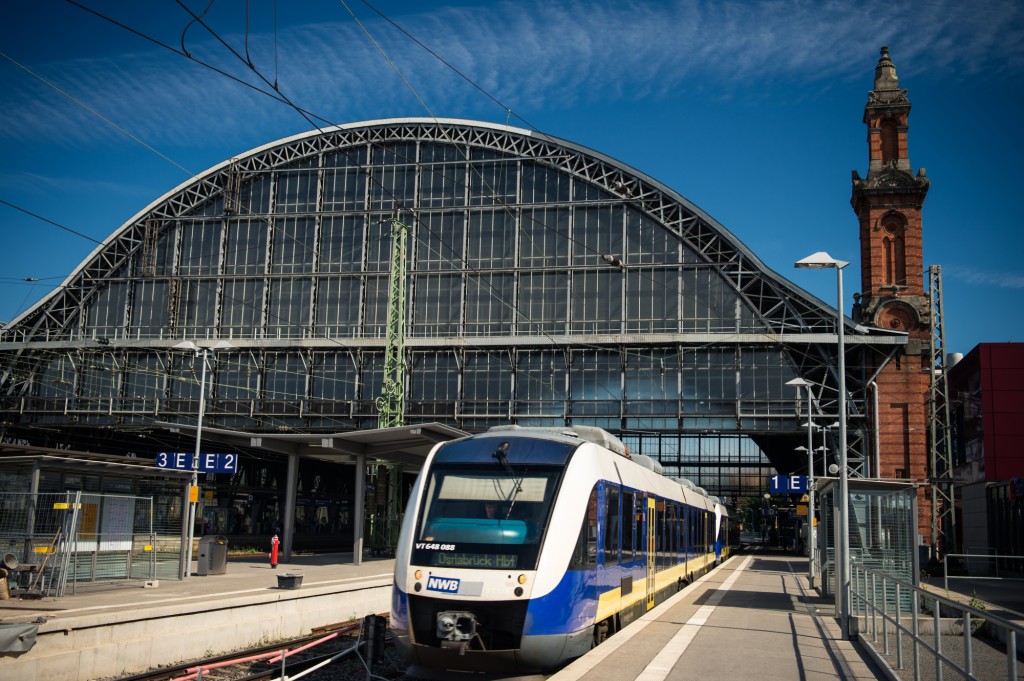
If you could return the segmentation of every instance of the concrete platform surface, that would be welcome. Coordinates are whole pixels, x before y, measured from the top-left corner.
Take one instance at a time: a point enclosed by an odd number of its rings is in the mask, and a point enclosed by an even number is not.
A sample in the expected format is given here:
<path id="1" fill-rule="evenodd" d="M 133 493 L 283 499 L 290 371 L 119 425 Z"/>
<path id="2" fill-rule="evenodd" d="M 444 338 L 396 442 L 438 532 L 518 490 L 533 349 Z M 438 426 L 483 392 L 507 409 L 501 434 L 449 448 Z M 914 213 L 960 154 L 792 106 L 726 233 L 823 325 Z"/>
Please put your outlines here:
<path id="1" fill-rule="evenodd" d="M 157 586 L 145 588 L 136 583 L 130 586 L 78 586 L 75 593 L 56 598 L 0 600 L 0 624 L 28 624 L 36 627 L 34 647 L 25 652 L 0 654 L 0 679 L 12 681 L 87 681 L 137 673 L 156 666 L 166 665 L 309 633 L 313 628 L 389 611 L 394 559 L 368 559 L 358 566 L 352 564 L 352 553 L 298 556 L 274 569 L 264 560 L 229 559 L 225 574 L 190 577 L 186 580 L 161 580 Z M 279 575 L 303 575 L 298 588 L 279 588 Z"/>
<path id="2" fill-rule="evenodd" d="M 273 569 L 265 558 L 229 557 L 225 574 L 200 576 L 193 574 L 185 580 L 159 580 L 157 587 L 144 587 L 139 581 L 121 585 L 102 584 L 97 586 L 78 585 L 74 594 L 69 583 L 65 596 L 59 598 L 19 599 L 15 590 L 10 600 L 0 600 L 0 622 L 29 622 L 43 618 L 50 622 L 97 613 L 109 613 L 147 609 L 157 606 L 176 606 L 188 610 L 198 603 L 208 605 L 210 600 L 255 593 L 284 593 L 278 586 L 278 575 L 299 573 L 303 576 L 300 590 L 369 579 L 392 579 L 394 559 L 366 558 L 360 566 L 352 565 L 352 552 L 342 553 L 307 555 L 294 555 L 292 560 Z"/>
<path id="3" fill-rule="evenodd" d="M 783 553 L 758 552 L 737 555 L 649 613 L 555 675 L 547 681 L 686 681 L 694 679 L 754 679 L 761 681 L 861 680 L 887 678 L 854 642 L 842 640 L 831 600 L 824 600 L 808 586 L 806 557 Z"/>

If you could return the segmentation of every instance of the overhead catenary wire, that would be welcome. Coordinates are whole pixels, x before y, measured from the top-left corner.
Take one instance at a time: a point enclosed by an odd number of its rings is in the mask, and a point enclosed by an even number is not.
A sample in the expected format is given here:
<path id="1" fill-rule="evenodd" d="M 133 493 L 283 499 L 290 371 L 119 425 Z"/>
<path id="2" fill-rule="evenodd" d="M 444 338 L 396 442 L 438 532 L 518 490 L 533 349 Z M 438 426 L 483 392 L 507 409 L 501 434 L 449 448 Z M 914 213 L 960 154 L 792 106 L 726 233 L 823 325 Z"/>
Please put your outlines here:
<path id="1" fill-rule="evenodd" d="M 215 34 L 215 33 L 210 27 L 206 26 L 206 24 L 201 21 L 200 17 L 191 12 L 189 12 L 193 17 L 194 21 L 198 22 L 206 28 L 210 32 Z M 286 103 L 301 114 L 304 115 L 302 116 L 308 120 L 309 120 L 308 116 L 305 115 L 302 110 L 298 109 L 294 104 L 289 101 L 285 101 L 285 103 Z M 525 319 L 529 324 L 529 322 L 528 318 L 519 311 L 517 309 L 516 313 L 518 318 Z M 231 50 L 234 55 L 238 58 L 241 59 L 241 57 L 238 53 L 233 50 Z M 221 43 L 230 48 L 230 47 L 226 45 L 223 40 L 218 37 L 220 36 L 216 36 Z M 258 71 L 250 64 L 249 63 L 250 68 L 251 68 L 258 73 Z M 123 132 L 126 132 L 122 129 L 117 126 L 113 126 Z M 103 120 L 105 120 L 109 124 L 113 125 L 109 120 L 104 118 Z M 81 105 L 81 103 L 77 101 L 79 100 L 74 100 L 74 98 L 71 99 L 77 103 Z M 58 88 L 55 88 L 63 94 L 66 94 Z M 86 107 L 90 112 L 95 113 L 92 109 L 88 109 L 88 107 Z M 137 141 L 139 141 L 134 136 L 130 136 Z M 383 188 L 385 192 L 388 192 L 386 188 L 382 187 L 382 190 Z M 266 79 L 261 76 L 260 77 L 266 82 Z M 362 168 L 364 172 L 366 172 L 366 168 Z M 147 146 L 149 145 L 145 145 L 143 145 L 148 147 L 146 148 L 152 148 Z M 266 221 L 265 217 L 260 219 L 262 219 Z M 74 2 L 71 4 L 79 4 Z M 268 225 L 272 226 L 268 221 Z M 444 243 L 443 241 L 440 243 Z M 190 54 L 189 57 L 191 58 Z M 187 169 L 186 172 L 188 172 Z M 194 174 L 193 177 L 195 177 Z"/>
<path id="2" fill-rule="evenodd" d="M 78 2 L 77 0 L 66 0 L 64 1 L 100 18 L 164 49 L 186 58 L 200 66 L 210 70 L 243 86 L 266 96 L 281 103 L 287 103 L 280 94 L 275 91 L 268 91 L 214 65 L 199 59 L 177 48 L 171 46 L 121 22 Z M 304 113 L 319 118 L 306 110 Z M 330 123 L 323 119 L 319 119 L 325 123 Z"/>
<path id="3" fill-rule="evenodd" d="M 200 18 L 198 17 L 186 7 L 186 9 L 193 18 L 195 20 L 200 22 L 207 30 L 209 32 L 213 35 L 223 44 L 230 49 L 233 54 L 240 60 L 244 61 L 240 55 L 235 51 L 228 46 L 224 40 L 217 35 L 215 31 L 200 20 Z M 298 112 L 308 121 L 309 121 L 309 117 L 306 111 L 299 108 L 293 103 L 286 98 L 282 101 Z M 407 87 L 415 93 L 415 92 L 408 80 L 404 78 L 398 70 L 396 65 L 392 61 L 388 60 L 392 67 L 396 72 L 400 76 Z M 265 82 L 270 82 L 266 78 L 261 75 L 258 71 L 251 63 L 247 63 L 247 67 L 248 66 Z M 375 45 L 378 43 L 370 36 L 368 31 L 360 21 L 360 25 L 364 31 Z M 516 310 L 517 317 L 529 321 L 527 316 L 522 314 L 521 310 Z M 500 106 L 504 107 L 504 105 L 500 103 L 497 99 L 492 96 L 490 98 L 494 101 L 499 103 Z M 505 108 L 506 115 L 511 115 L 511 109 Z M 475 87 L 483 92 L 487 92 L 481 88 L 474 83 Z M 322 128 L 317 127 L 311 120 L 310 123 L 314 125 L 317 129 L 322 132 Z M 451 68 L 453 68 L 448 63 L 443 60 L 440 61 L 445 64 Z M 418 100 L 422 103 L 422 98 L 416 95 Z M 78 5 L 78 3 L 72 1 L 74 0 L 68 0 L 74 4 Z M 326 122 L 328 122 L 324 118 L 316 117 Z M 551 139 L 547 136 L 542 134 L 542 137 L 549 139 Z M 461 77 L 466 78 L 461 72 L 459 72 Z M 517 116 L 520 120 L 524 120 L 521 116 Z M 549 228 L 547 224 L 542 225 L 546 228 Z M 437 57 L 437 55 L 431 51 L 431 54 Z M 423 45 L 418 40 L 417 44 Z M 350 8 L 349 10 L 350 14 L 352 13 Z M 403 30 L 407 35 L 409 34 Z M 276 41 L 275 43 L 275 50 L 276 48 Z M 179 4 L 181 5 L 180 0 L 179 0 Z M 379 11 L 374 8 L 375 11 Z M 443 240 L 441 243 L 444 244 Z M 537 130 L 534 128 L 535 132 Z M 346 7 L 347 9 L 347 4 Z M 103 15 L 98 15 L 101 16 Z M 105 18 L 107 17 L 102 17 Z M 116 23 L 118 22 L 113 22 Z M 117 24 L 120 25 L 122 24 Z M 429 109 L 428 112 L 429 114 Z M 386 187 L 385 190 L 386 192 Z M 578 244 L 581 245 L 583 244 Z M 365 173 L 365 169 L 364 170 Z"/>
<path id="4" fill-rule="evenodd" d="M 21 212 L 41 221 L 45 222 L 67 232 L 97 244 L 102 244 L 102 242 L 92 237 L 27 209 L 2 199 L 0 199 L 0 203 L 13 209 Z"/>

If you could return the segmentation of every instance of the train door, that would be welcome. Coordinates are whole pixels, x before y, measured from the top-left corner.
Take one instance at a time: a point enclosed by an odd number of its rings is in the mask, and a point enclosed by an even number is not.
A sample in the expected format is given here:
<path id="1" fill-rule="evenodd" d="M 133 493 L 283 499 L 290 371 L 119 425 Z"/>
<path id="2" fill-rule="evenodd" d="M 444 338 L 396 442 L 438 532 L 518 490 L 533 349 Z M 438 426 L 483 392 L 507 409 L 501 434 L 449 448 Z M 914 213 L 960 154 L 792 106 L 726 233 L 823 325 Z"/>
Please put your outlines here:
<path id="1" fill-rule="evenodd" d="M 647 596 L 646 607 L 649 611 L 654 605 L 655 593 L 655 567 L 656 569 L 655 533 L 657 525 L 656 518 L 656 503 L 654 498 L 647 497 L 647 540 L 646 563 L 646 592 Z"/>

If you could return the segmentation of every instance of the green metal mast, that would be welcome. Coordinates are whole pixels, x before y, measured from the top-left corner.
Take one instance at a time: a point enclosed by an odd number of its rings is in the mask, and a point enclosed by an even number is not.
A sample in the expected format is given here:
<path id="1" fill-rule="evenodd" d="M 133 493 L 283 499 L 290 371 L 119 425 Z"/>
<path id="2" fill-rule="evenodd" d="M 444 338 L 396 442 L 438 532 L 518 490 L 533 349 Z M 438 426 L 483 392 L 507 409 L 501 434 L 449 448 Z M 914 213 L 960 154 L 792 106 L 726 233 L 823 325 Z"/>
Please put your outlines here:
<path id="1" fill-rule="evenodd" d="M 391 220 L 392 227 L 391 269 L 389 287 L 386 341 L 387 339 L 381 395 L 377 400 L 379 429 L 404 425 L 405 417 L 405 355 L 404 351 L 407 271 L 406 256 L 407 227 L 396 217 Z"/>
<path id="2" fill-rule="evenodd" d="M 391 266 L 389 283 L 385 358 L 381 393 L 377 400 L 378 414 L 378 428 L 384 429 L 405 425 L 405 359 L 404 342 L 405 336 L 407 265 L 407 227 L 397 216 L 391 220 L 392 229 Z M 377 489 L 387 488 L 384 499 L 385 517 L 380 517 L 379 513 L 369 513 L 371 548 L 374 552 L 393 555 L 401 523 L 401 498 L 400 487 L 401 473 L 397 465 L 377 466 L 374 473 Z M 380 494 L 373 505 L 379 507 Z"/>

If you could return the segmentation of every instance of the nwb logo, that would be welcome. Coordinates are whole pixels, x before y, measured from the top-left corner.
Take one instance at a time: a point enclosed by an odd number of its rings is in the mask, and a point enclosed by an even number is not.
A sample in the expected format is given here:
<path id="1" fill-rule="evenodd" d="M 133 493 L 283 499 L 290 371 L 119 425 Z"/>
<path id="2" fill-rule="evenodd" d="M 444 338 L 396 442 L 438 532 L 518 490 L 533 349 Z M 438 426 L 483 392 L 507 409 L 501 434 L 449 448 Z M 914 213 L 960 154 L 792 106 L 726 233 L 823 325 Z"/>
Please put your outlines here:
<path id="1" fill-rule="evenodd" d="M 440 592 L 457 593 L 459 589 L 460 580 L 458 579 L 434 577 L 429 577 L 427 583 L 427 590 L 440 591 Z"/>

